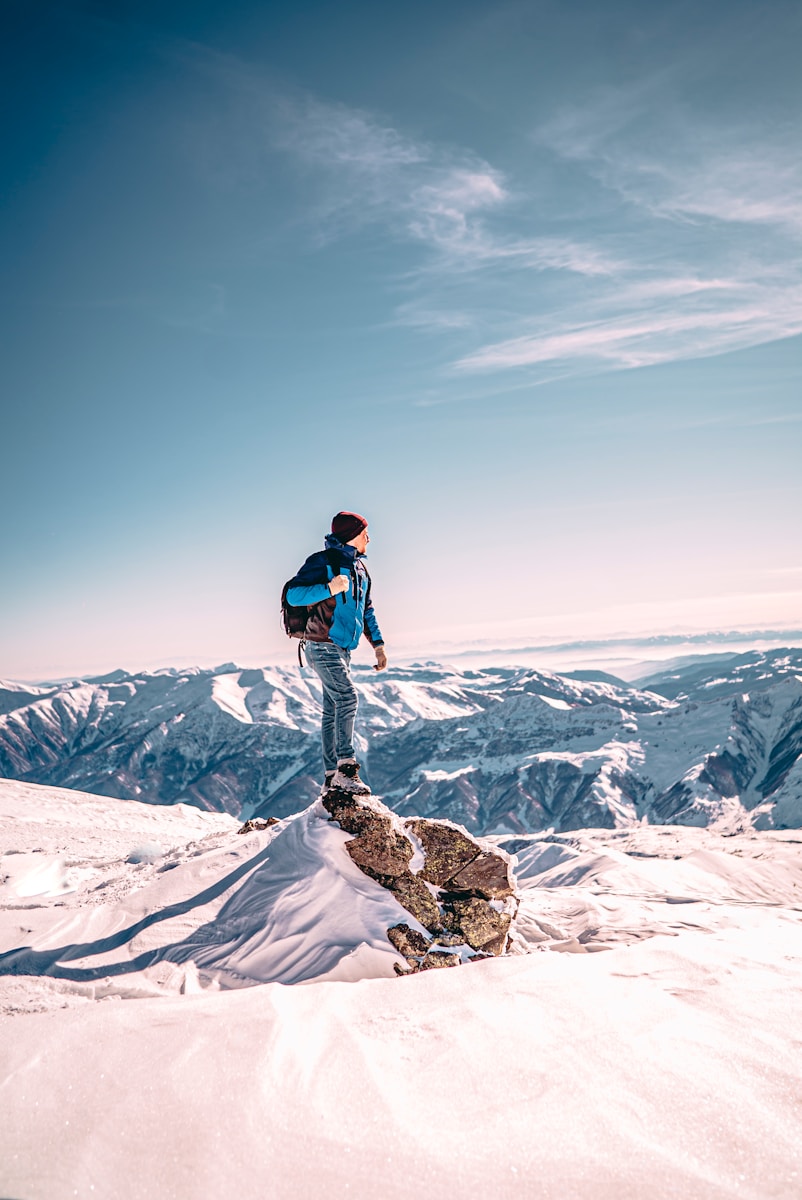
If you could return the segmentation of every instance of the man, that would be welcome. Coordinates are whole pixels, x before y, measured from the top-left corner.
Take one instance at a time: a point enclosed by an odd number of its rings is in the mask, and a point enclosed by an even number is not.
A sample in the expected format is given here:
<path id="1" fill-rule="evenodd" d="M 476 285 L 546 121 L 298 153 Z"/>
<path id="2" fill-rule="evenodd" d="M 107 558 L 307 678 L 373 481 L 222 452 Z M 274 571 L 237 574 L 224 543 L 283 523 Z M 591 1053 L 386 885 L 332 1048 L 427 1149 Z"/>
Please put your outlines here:
<path id="1" fill-rule="evenodd" d="M 335 788 L 363 795 L 371 790 L 359 777 L 360 766 L 355 757 L 353 738 L 358 696 L 350 675 L 350 656 L 364 633 L 376 652 L 375 670 L 383 670 L 387 664 L 383 640 L 370 598 L 371 582 L 363 561 L 369 540 L 367 519 L 356 513 L 343 511 L 333 517 L 330 534 L 325 537 L 326 549 L 311 555 L 288 585 L 285 599 L 294 607 L 310 606 L 305 635 L 307 660 L 321 679 L 323 694 L 322 739 L 325 776 L 324 791 Z"/>

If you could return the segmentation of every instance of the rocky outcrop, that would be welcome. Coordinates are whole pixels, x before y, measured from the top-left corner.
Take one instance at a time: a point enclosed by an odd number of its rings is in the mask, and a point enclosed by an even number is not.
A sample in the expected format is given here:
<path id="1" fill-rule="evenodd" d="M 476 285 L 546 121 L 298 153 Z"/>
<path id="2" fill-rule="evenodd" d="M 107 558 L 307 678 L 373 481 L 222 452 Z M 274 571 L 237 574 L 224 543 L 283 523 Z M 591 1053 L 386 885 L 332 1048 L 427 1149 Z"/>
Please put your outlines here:
<path id="1" fill-rule="evenodd" d="M 266 819 L 248 819 L 238 830 L 238 834 L 246 834 L 256 831 L 262 831 L 274 825 L 279 823 L 279 819 L 275 817 L 269 817 Z"/>
<path id="2" fill-rule="evenodd" d="M 502 851 L 488 848 L 450 822 L 417 818 L 404 821 L 373 797 L 356 797 L 351 793 L 331 789 L 321 800 L 331 819 L 353 837 L 346 844 L 346 851 L 361 870 L 388 889 L 422 928 L 401 922 L 388 929 L 388 939 L 406 962 L 406 966 L 395 965 L 399 975 L 446 967 L 506 953 L 519 899 L 509 857 Z"/>

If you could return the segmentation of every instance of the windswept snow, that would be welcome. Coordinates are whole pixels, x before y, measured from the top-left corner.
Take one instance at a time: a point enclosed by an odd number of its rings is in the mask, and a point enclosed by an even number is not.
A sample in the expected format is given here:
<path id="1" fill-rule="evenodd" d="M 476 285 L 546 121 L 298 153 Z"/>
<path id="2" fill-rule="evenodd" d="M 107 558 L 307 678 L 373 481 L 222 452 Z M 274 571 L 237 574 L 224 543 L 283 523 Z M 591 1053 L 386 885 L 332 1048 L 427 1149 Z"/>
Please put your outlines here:
<path id="1" fill-rule="evenodd" d="M 183 806 L 157 807 L 6 781 L 0 784 L 0 1071 L 0 1195 L 35 1200 L 87 1197 L 247 1200 L 491 1195 L 502 1200 L 678 1200 L 798 1200 L 802 1173 L 797 1110 L 802 1089 L 802 837 L 794 831 L 720 835 L 707 829 L 649 826 L 497 839 L 512 854 L 524 889 L 514 957 L 389 979 L 395 954 L 382 932 L 400 913 L 390 894 L 360 873 L 343 850 L 345 836 L 313 806 L 260 833 L 239 836 L 233 819 Z"/>
<path id="2" fill-rule="evenodd" d="M 659 936 L 677 936 L 688 931 L 719 935 L 723 927 L 766 928 L 765 911 L 773 910 L 769 926 L 782 938 L 786 922 L 798 926 L 802 903 L 802 837 L 792 832 L 721 836 L 704 829 L 639 825 L 625 831 L 583 830 L 573 835 L 499 839 L 500 844 L 517 855 L 516 876 L 524 891 L 518 918 L 519 934 L 529 943 L 582 953 Z"/>
<path id="3" fill-rule="evenodd" d="M 162 824 L 147 817 L 175 811 L 16 784 L 0 784 L 5 844 L 0 890 L 4 952 L 19 947 L 17 957 L 0 961 L 15 974 L 69 980 L 69 994 L 95 996 L 99 984 L 105 995 L 158 994 L 184 986 L 184 975 L 171 964 L 192 964 L 206 987 L 238 987 L 273 981 L 290 984 L 314 980 L 394 976 L 393 963 L 404 963 L 387 939 L 387 927 L 401 921 L 416 924 L 385 888 L 367 877 L 342 849 L 347 837 L 317 804 L 260 834 L 237 835 L 238 824 L 229 819 L 185 810 L 184 824 L 174 818 L 160 829 L 160 841 L 142 847 L 141 830 Z M 40 898 L 34 929 L 16 920 L 31 896 Z M 28 821 L 29 812 L 53 809 L 54 825 L 42 839 L 41 817 Z M 116 815 L 120 822 L 113 854 L 106 831 Z M 69 811 L 70 836 L 59 818 L 65 808 Z M 60 903 L 46 907 L 45 901 L 56 896 Z M 95 821 L 102 829 L 95 841 Z M 85 802 L 85 824 L 79 820 Z"/>

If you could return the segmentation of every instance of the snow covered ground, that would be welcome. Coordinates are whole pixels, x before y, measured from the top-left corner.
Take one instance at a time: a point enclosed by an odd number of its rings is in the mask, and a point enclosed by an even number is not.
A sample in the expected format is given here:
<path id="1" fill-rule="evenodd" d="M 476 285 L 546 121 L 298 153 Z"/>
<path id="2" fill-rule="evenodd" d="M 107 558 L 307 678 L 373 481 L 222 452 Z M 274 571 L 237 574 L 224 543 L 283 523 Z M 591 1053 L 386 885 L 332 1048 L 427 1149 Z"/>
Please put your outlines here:
<path id="1" fill-rule="evenodd" d="M 59 1200 L 63 1197 L 172 1198 L 489 1196 L 668 1200 L 683 1197 L 799 1198 L 802 1188 L 799 1112 L 802 1090 L 802 834 L 795 830 L 722 834 L 701 828 L 649 826 L 496 839 L 516 857 L 523 892 L 513 956 L 396 979 L 386 925 L 409 917 L 388 892 L 359 872 L 343 849 L 346 836 L 314 806 L 262 832 L 240 836 L 233 818 L 184 806 L 154 806 L 0 780 L 0 1195 L 17 1200 Z"/>

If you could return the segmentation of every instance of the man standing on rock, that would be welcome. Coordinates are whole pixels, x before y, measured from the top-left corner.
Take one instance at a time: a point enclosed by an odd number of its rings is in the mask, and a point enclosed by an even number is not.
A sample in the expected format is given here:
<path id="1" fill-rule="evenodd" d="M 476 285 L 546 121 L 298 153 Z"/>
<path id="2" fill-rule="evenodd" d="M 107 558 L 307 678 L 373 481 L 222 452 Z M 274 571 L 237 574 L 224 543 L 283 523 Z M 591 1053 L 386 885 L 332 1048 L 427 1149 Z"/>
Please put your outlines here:
<path id="1" fill-rule="evenodd" d="M 353 742 L 358 696 L 350 674 L 350 656 L 364 633 L 376 652 L 375 670 L 383 670 L 387 664 L 383 640 L 371 602 L 371 580 L 363 561 L 369 540 L 367 519 L 356 513 L 341 511 L 332 519 L 331 532 L 325 539 L 325 549 L 310 556 L 287 586 L 286 599 L 291 606 L 309 608 L 305 635 L 307 660 L 321 679 L 323 696 L 322 739 L 325 776 L 324 792 L 334 788 L 359 794 L 367 794 L 371 791 L 359 777 L 360 764 L 356 761 Z"/>

